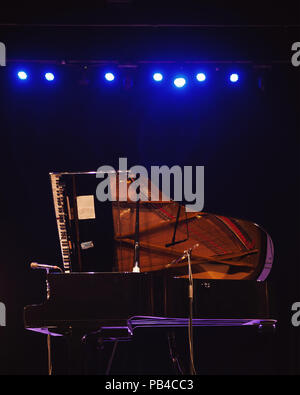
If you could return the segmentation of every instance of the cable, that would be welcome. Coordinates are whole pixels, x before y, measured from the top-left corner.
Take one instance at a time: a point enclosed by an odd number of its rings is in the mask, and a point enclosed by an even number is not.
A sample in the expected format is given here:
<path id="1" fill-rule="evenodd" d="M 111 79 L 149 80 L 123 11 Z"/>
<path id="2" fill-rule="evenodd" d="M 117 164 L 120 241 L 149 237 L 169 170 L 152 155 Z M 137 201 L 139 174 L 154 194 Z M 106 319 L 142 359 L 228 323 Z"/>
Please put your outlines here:
<path id="1" fill-rule="evenodd" d="M 173 365 L 176 370 L 180 375 L 184 375 L 184 374 L 179 361 L 179 358 L 176 347 L 175 334 L 173 330 L 170 334 L 170 332 L 167 333 L 168 344 L 169 348 L 169 352 Z"/>

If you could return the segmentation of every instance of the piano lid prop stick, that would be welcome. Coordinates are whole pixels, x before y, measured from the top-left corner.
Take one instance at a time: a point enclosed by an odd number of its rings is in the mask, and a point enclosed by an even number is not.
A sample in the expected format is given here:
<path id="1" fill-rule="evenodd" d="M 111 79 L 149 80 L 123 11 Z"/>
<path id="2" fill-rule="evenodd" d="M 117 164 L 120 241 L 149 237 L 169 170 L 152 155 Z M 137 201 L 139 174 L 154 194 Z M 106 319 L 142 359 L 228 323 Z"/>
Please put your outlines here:
<path id="1" fill-rule="evenodd" d="M 179 203 L 178 207 L 175 224 L 174 223 L 174 228 L 172 240 L 170 243 L 165 244 L 165 247 L 170 247 L 177 244 L 182 243 L 188 240 L 188 229 L 187 214 L 186 217 L 187 235 L 187 238 L 177 241 L 175 241 L 176 233 L 178 225 L 180 214 L 181 209 L 181 205 Z"/>
<path id="2" fill-rule="evenodd" d="M 134 261 L 133 272 L 140 272 L 139 259 L 140 261 L 139 246 L 139 213 L 140 209 L 139 198 L 136 203 L 136 213 L 135 232 L 135 236 L 134 255 Z"/>

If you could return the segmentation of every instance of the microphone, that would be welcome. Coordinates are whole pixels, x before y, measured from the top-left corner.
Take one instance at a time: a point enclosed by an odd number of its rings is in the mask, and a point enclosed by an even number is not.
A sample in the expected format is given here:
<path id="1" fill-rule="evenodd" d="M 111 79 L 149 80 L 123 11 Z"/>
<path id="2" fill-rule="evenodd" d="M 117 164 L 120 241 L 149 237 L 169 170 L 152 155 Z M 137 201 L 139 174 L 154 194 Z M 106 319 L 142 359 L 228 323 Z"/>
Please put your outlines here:
<path id="1" fill-rule="evenodd" d="M 40 264 L 36 263 L 38 262 L 31 262 L 30 266 L 32 269 L 36 269 L 51 270 L 58 270 L 62 272 L 63 272 L 61 268 L 57 266 L 52 265 Z"/>
<path id="2" fill-rule="evenodd" d="M 184 261 L 188 258 L 188 255 L 191 255 L 192 251 L 193 250 L 199 247 L 199 243 L 197 243 L 194 245 L 189 249 L 185 251 L 184 251 L 183 255 L 176 259 L 175 259 L 165 266 L 167 268 L 171 266 L 172 265 L 180 263 Z"/>

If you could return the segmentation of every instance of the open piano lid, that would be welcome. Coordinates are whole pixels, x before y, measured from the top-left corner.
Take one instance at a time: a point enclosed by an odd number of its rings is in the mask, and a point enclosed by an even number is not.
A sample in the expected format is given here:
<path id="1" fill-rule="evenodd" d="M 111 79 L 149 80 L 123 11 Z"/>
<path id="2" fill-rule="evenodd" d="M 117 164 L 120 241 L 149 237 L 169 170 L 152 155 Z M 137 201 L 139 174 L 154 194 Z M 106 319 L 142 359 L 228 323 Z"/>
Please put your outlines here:
<path id="1" fill-rule="evenodd" d="M 253 279 L 261 281 L 266 279 L 271 269 L 273 261 L 273 244 L 269 235 L 256 224 L 251 222 L 203 212 L 186 212 L 185 207 L 176 202 L 171 201 L 160 192 L 160 201 L 151 201 L 151 193 L 157 187 L 145 178 L 141 184 L 140 192 L 141 200 L 139 204 L 139 264 L 141 272 L 162 271 L 182 277 L 188 277 L 187 270 L 187 260 L 182 258 L 185 250 L 192 249 L 191 258 L 193 277 L 204 279 Z M 112 202 L 115 246 L 117 254 L 117 266 L 119 271 L 132 271 L 134 262 L 134 249 L 136 233 L 136 203 L 127 198 L 126 202 L 121 200 L 117 182 L 117 201 Z M 143 201 L 143 196 L 147 196 L 148 191 L 148 201 Z M 126 182 L 130 185 L 130 180 Z"/>

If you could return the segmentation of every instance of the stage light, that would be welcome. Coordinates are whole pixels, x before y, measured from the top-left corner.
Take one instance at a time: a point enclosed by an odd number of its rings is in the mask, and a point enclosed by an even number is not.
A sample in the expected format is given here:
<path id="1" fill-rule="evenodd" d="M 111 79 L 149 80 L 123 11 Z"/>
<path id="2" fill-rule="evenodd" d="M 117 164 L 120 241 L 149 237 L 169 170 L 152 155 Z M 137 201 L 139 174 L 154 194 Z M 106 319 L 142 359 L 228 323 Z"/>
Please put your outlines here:
<path id="1" fill-rule="evenodd" d="M 181 88 L 185 86 L 186 82 L 186 79 L 182 77 L 178 77 L 174 79 L 174 84 L 177 88 Z"/>
<path id="2" fill-rule="evenodd" d="M 153 75 L 153 79 L 158 82 L 162 81 L 163 79 L 163 75 L 160 73 L 154 73 Z"/>
<path id="3" fill-rule="evenodd" d="M 237 82 L 239 78 L 239 75 L 236 73 L 232 73 L 230 76 L 230 81 L 233 83 Z"/>
<path id="4" fill-rule="evenodd" d="M 27 73 L 23 71 L 19 71 L 17 74 L 19 79 L 24 80 L 26 80 L 28 77 Z"/>
<path id="5" fill-rule="evenodd" d="M 54 79 L 55 78 L 53 73 L 49 72 L 48 72 L 46 73 L 45 74 L 45 79 L 48 81 L 53 81 Z"/>
<path id="6" fill-rule="evenodd" d="M 105 79 L 110 82 L 112 82 L 115 78 L 114 74 L 110 72 L 107 72 L 105 75 Z"/>
<path id="7" fill-rule="evenodd" d="M 199 73 L 196 75 L 196 79 L 200 82 L 202 82 L 206 80 L 206 75 L 203 73 Z"/>

